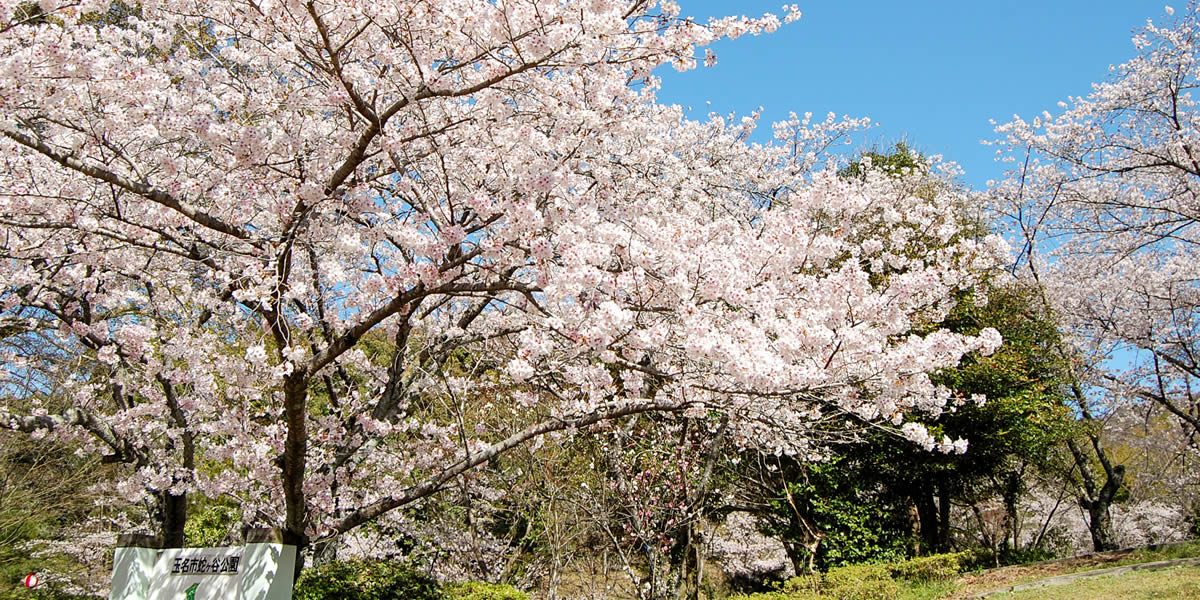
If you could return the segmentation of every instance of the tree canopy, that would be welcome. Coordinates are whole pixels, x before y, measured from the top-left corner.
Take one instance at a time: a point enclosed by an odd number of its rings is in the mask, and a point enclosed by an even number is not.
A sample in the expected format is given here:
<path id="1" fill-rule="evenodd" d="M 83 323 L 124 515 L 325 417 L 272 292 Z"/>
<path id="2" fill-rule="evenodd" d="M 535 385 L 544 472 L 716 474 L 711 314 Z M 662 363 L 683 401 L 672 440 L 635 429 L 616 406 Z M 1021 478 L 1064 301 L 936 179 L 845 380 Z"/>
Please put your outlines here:
<path id="1" fill-rule="evenodd" d="M 780 453 L 805 452 L 824 435 L 815 424 L 834 414 L 898 424 L 913 410 L 937 410 L 950 396 L 928 374 L 1001 343 L 994 329 L 957 334 L 937 327 L 962 291 L 998 262 L 1003 242 L 956 235 L 962 225 L 941 209 L 950 198 L 913 193 L 890 177 L 845 178 L 811 158 L 858 123 L 794 118 L 776 127 L 780 142 L 766 147 L 745 142 L 754 122 L 694 121 L 655 101 L 654 67 L 693 67 L 695 49 L 720 38 L 773 30 L 783 23 L 773 15 L 699 23 L 678 17 L 675 3 L 536 0 L 365 3 L 334 0 L 149 2 L 114 16 L 106 2 L 49 2 L 36 15 L 0 4 L 0 238 L 0 301 L 11 394 L 28 400 L 53 393 L 67 402 L 62 409 L 22 411 L 15 402 L 0 418 L 9 429 L 81 436 L 92 450 L 130 468 L 120 492 L 155 505 L 161 531 L 173 544 L 182 540 L 188 493 L 237 499 L 247 524 L 279 526 L 298 544 L 329 539 L 427 497 L 462 475 L 539 436 L 649 411 L 725 415 L 734 440 L 754 439 Z"/>

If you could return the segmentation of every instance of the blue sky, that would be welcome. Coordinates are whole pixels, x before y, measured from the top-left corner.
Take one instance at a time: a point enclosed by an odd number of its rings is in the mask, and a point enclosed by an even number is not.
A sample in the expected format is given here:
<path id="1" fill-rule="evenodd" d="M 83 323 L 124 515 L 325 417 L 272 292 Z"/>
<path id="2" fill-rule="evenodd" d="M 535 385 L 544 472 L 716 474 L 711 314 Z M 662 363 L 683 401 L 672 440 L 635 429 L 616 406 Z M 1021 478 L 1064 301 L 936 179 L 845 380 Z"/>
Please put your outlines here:
<path id="1" fill-rule="evenodd" d="M 804 17 L 772 34 L 716 43 L 717 66 L 680 73 L 664 68 L 660 101 L 690 107 L 693 118 L 703 118 L 710 112 L 746 114 L 763 106 L 765 119 L 757 134 L 764 142 L 769 134 L 767 123 L 785 118 L 789 111 L 870 117 L 877 124 L 865 142 L 889 144 L 902 138 L 926 154 L 940 154 L 961 164 L 966 172 L 964 182 L 978 189 L 1002 175 L 1003 167 L 994 161 L 994 149 L 982 146 L 980 140 L 994 137 L 989 119 L 1004 123 L 1015 113 L 1031 117 L 1044 110 L 1057 111 L 1056 103 L 1070 95 L 1085 95 L 1093 82 L 1105 79 L 1110 66 L 1125 62 L 1135 54 L 1129 38 L 1150 19 L 1164 19 L 1164 0 L 909 0 L 798 0 Z M 709 16 L 779 14 L 782 0 L 678 0 L 683 13 L 705 21 Z M 1186 9 L 1184 0 L 1171 3 L 1181 11 Z"/>

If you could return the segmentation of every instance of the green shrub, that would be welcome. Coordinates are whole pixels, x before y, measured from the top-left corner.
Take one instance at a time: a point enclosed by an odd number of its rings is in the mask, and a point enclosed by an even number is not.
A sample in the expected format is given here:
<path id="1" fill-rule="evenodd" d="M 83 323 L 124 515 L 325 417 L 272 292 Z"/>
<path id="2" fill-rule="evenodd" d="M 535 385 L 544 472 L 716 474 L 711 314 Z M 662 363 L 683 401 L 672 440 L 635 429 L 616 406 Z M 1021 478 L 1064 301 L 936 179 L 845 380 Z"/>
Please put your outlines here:
<path id="1" fill-rule="evenodd" d="M 891 565 L 890 570 L 893 577 L 914 582 L 937 582 L 948 581 L 958 576 L 963 571 L 963 564 L 969 560 L 970 552 L 959 552 L 961 553 L 941 554 L 919 557 Z"/>
<path id="2" fill-rule="evenodd" d="M 816 594 L 810 594 L 805 592 L 787 593 L 780 591 L 771 591 L 769 592 L 759 592 L 747 594 L 735 594 L 727 597 L 726 600 L 820 600 L 820 596 Z"/>
<path id="3" fill-rule="evenodd" d="M 6 596 L 0 592 L 0 598 L 9 598 L 13 599 L 24 598 L 32 598 L 35 600 L 97 600 L 96 596 L 75 595 L 60 591 L 53 588 L 41 589 L 35 590 L 29 593 Z"/>
<path id="4" fill-rule="evenodd" d="M 303 571 L 297 582 L 292 596 L 294 600 L 445 600 L 445 596 L 437 582 L 402 562 L 378 560 L 355 560 L 351 561 L 338 561 Z"/>
<path id="5" fill-rule="evenodd" d="M 821 600 L 822 577 L 818 574 L 794 577 L 782 582 L 775 582 L 769 585 L 775 588 L 769 591 L 735 594 L 728 596 L 725 600 Z"/>
<path id="6" fill-rule="evenodd" d="M 1147 556 L 1147 562 L 1150 560 L 1162 560 L 1188 558 L 1200 556 L 1200 541 L 1196 540 L 1192 540 L 1185 542 L 1152 546 L 1138 553 Z"/>
<path id="7" fill-rule="evenodd" d="M 529 600 L 529 596 L 525 593 L 510 585 L 484 583 L 480 582 L 466 582 L 446 586 L 445 591 L 449 600 Z"/>
<path id="8" fill-rule="evenodd" d="M 222 545 L 230 532 L 231 524 L 238 524 L 241 519 L 240 508 L 232 505 L 221 504 L 203 499 L 197 506 L 190 507 L 188 517 L 185 523 L 185 536 L 186 544 L 191 547 L 212 547 Z"/>
<path id="9" fill-rule="evenodd" d="M 834 569 L 824 575 L 822 595 L 842 600 L 891 600 L 899 596 L 899 588 L 892 578 L 888 565 L 882 564 L 868 564 L 847 566 Z"/>
<path id="10" fill-rule="evenodd" d="M 781 587 L 782 592 L 789 595 L 800 594 L 812 594 L 819 593 L 822 588 L 822 577 L 818 574 L 802 575 L 786 580 Z"/>

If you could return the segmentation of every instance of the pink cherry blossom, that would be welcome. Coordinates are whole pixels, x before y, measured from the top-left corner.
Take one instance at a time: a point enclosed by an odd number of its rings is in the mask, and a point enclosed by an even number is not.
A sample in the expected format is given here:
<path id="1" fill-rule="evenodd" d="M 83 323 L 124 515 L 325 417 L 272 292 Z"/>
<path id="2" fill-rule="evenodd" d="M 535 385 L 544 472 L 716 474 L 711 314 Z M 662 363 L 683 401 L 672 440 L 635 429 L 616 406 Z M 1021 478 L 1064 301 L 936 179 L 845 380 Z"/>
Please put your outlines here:
<path id="1" fill-rule="evenodd" d="M 624 416 L 655 410 L 724 415 L 731 439 L 802 454 L 821 444 L 823 416 L 842 413 L 899 424 L 913 410 L 936 413 L 949 397 L 927 375 L 999 342 L 991 332 L 974 337 L 935 330 L 956 296 L 1002 259 L 1002 243 L 965 234 L 956 210 L 973 200 L 948 182 L 953 171 L 933 163 L 897 178 L 880 173 L 847 180 L 826 152 L 867 121 L 795 117 L 774 126 L 775 144 L 748 144 L 758 118 L 693 120 L 655 100 L 656 67 L 692 68 L 701 49 L 717 39 L 771 31 L 799 16 L 730 17 L 705 24 L 678 17 L 674 3 L 528 0 L 364 3 L 345 0 L 143 2 L 138 15 L 95 20 L 106 4 L 47 1 L 47 21 L 16 21 L 9 3 L 0 20 L 0 215 L 3 322 L 41 346 L 6 338 L 5 360 L 34 396 L 51 388 L 74 405 L 53 415 L 0 414 L 7 428 L 84 436 L 135 471 L 122 493 L 170 505 L 190 493 L 235 497 L 248 524 L 280 526 L 301 542 L 345 534 L 423 499 L 506 451 Z M 51 345 L 72 361 L 44 354 Z"/>

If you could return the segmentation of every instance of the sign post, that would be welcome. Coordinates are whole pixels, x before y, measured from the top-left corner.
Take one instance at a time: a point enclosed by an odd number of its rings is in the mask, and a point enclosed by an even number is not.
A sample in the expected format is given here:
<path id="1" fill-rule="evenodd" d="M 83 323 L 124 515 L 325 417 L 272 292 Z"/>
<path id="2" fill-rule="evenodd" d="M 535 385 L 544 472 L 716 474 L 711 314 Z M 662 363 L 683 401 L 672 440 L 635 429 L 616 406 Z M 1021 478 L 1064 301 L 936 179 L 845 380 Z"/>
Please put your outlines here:
<path id="1" fill-rule="evenodd" d="M 243 546 L 226 547 L 154 549 L 149 540 L 126 539 L 124 535 L 114 555 L 113 584 L 109 600 L 290 600 L 297 554 L 295 545 L 283 544 L 281 536 L 269 530 L 252 530 L 247 536 L 247 543 Z"/>
<path id="2" fill-rule="evenodd" d="M 110 600 L 148 600 L 149 588 L 151 575 L 158 552 L 157 547 L 159 543 L 153 536 L 135 535 L 123 535 L 118 538 L 118 547 L 114 550 L 113 571 Z"/>

